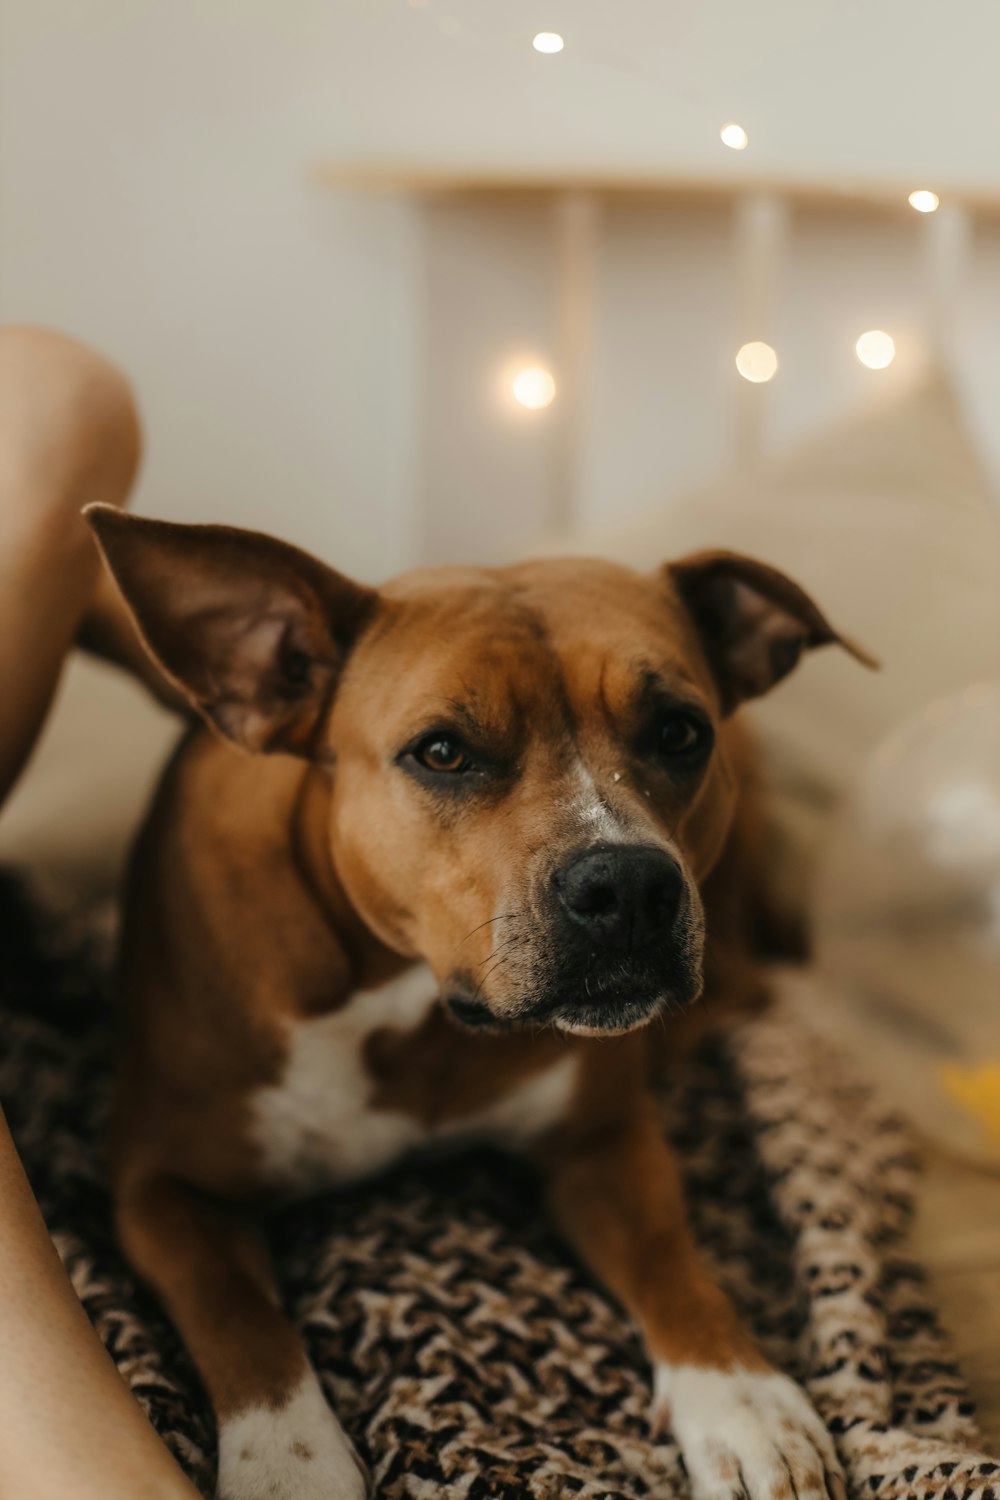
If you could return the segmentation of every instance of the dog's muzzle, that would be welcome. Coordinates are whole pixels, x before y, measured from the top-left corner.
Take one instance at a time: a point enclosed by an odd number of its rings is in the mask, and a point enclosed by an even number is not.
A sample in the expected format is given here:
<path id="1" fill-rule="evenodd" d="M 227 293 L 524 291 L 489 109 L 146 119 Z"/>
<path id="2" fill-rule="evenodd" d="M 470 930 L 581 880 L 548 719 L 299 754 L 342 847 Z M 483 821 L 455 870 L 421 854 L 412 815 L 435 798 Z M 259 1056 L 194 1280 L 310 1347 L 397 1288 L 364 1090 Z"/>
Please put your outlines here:
<path id="1" fill-rule="evenodd" d="M 691 892 L 682 866 L 666 851 L 656 846 L 600 844 L 576 852 L 550 877 L 547 912 L 533 992 L 512 1006 L 496 1005 L 480 989 L 459 984 L 445 999 L 451 1014 L 465 1026 L 480 1030 L 502 1030 L 527 1024 L 551 1024 L 574 1033 L 624 1032 L 641 1025 L 666 1008 L 676 1009 L 696 999 L 701 990 L 701 905 Z M 699 913 L 693 920 L 692 902 Z"/>

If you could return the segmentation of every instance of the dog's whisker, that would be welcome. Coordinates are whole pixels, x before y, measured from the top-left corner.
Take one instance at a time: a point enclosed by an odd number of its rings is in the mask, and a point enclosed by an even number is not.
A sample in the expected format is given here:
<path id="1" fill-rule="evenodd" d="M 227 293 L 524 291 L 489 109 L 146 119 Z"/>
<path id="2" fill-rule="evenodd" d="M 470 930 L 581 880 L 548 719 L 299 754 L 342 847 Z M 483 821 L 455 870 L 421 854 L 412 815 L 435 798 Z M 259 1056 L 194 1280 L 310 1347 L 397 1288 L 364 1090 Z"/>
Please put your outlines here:
<path id="1" fill-rule="evenodd" d="M 500 954 L 504 952 L 512 946 L 522 942 L 523 938 L 518 934 L 514 934 L 497 947 L 493 949 L 489 955 L 475 967 L 482 968 L 493 959 L 498 958 Z"/>
<path id="2" fill-rule="evenodd" d="M 489 926 L 500 921 L 512 919 L 520 914 L 517 912 L 513 912 L 496 915 L 479 924 L 468 933 L 456 946 L 456 952 L 472 937 L 477 933 Z"/>
<path id="3" fill-rule="evenodd" d="M 510 955 L 509 954 L 499 957 L 487 973 L 478 982 L 474 996 L 475 999 L 478 999 L 487 980 L 506 963 Z M 518 946 L 523 945 L 523 939 L 521 940 L 511 940 Z M 511 947 L 508 943 L 507 947 Z"/>

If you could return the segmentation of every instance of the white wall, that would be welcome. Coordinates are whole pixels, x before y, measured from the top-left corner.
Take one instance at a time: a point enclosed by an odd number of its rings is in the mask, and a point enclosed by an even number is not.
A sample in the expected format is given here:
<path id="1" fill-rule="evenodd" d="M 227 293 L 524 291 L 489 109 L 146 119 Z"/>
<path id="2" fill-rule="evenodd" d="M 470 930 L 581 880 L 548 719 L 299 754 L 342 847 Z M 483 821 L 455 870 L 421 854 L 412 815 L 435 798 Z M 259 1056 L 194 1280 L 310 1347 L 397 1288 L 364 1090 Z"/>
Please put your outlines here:
<path id="1" fill-rule="evenodd" d="M 422 445 L 416 498 L 422 514 L 422 549 L 426 557 L 454 561 L 486 556 L 509 540 L 530 538 L 546 523 L 553 472 L 551 413 L 528 414 L 514 403 L 510 380 L 522 364 L 551 363 L 554 282 L 549 211 L 544 204 L 496 209 L 447 202 L 427 209 L 424 249 L 427 278 L 424 361 L 421 376 Z"/>
<path id="2" fill-rule="evenodd" d="M 832 0 L 710 0 L 337 0 L 3 0 L 0 4 L 0 317 L 52 323 L 100 344 L 133 374 L 145 409 L 150 445 L 137 504 L 151 513 L 270 526 L 365 577 L 379 577 L 424 552 L 455 557 L 531 531 L 552 472 L 543 420 L 525 424 L 492 400 L 492 361 L 551 342 L 551 268 L 537 224 L 438 208 L 425 226 L 412 204 L 320 192 L 307 178 L 314 163 L 340 159 L 643 171 L 969 184 L 1000 192 L 1000 158 L 995 148 L 994 62 L 1000 48 L 1000 8 L 953 0 L 943 26 L 937 0 L 880 0 L 877 6 Z M 727 290 L 714 287 L 731 251 L 724 231 L 637 213 L 608 225 L 579 506 L 584 517 L 638 504 L 710 475 L 723 458 L 719 396 L 728 370 Z M 878 242 L 800 235 L 781 335 L 800 364 L 776 398 L 775 437 L 791 436 L 859 385 L 848 350 L 837 378 L 827 380 L 815 335 L 860 319 L 867 286 L 873 318 L 911 316 L 912 224 Z M 751 148 L 738 157 L 719 146 L 718 124 L 734 114 L 751 130 Z M 568 44 L 558 58 L 535 55 L 529 39 L 539 27 L 562 28 Z M 994 259 L 980 246 L 976 290 L 995 309 Z M 973 314 L 969 329 L 983 370 L 992 362 L 993 337 Z M 993 434 L 994 389 L 975 375 L 968 382 Z"/>
<path id="3" fill-rule="evenodd" d="M 765 452 L 794 444 L 825 425 L 914 381 L 936 356 L 934 330 L 938 295 L 928 272 L 930 241 L 938 223 L 908 211 L 889 215 L 823 210 L 794 212 L 788 225 L 771 325 L 756 332 L 775 344 L 781 364 L 771 385 L 747 388 L 733 366 L 740 333 L 738 242 L 732 209 L 606 206 L 598 237 L 594 333 L 581 404 L 573 515 L 588 530 L 634 516 L 712 482 L 736 462 L 739 404 L 749 399 L 762 414 Z M 555 258 L 551 211 L 514 211 L 501 202 L 429 210 L 433 345 L 422 393 L 425 441 L 420 456 L 428 551 L 446 561 L 515 551 L 551 528 L 559 437 L 557 407 L 531 413 L 513 407 L 499 385 L 519 348 L 525 363 L 556 361 L 552 317 Z M 969 424 L 1000 488 L 1000 232 L 989 223 L 973 227 L 967 263 L 952 307 L 955 376 L 963 392 Z M 896 342 L 896 361 L 883 372 L 863 368 L 854 353 L 857 337 L 872 328 L 888 330 Z"/>
<path id="4" fill-rule="evenodd" d="M 370 578 L 408 561 L 414 385 L 411 368 L 417 297 L 413 212 L 403 204 L 325 195 L 308 185 L 308 168 L 329 143 L 348 140 L 352 123 L 338 100 L 338 82 L 354 65 L 342 49 L 337 5 L 304 0 L 285 7 L 246 0 L 175 0 L 154 5 L 135 0 L 5 0 L 0 7 L 0 318 L 53 324 L 103 347 L 130 372 L 139 391 L 148 431 L 147 461 L 137 504 L 153 514 L 269 526 Z"/>
<path id="5" fill-rule="evenodd" d="M 998 188 L 1000 173 L 996 144 L 996 60 L 1000 47 L 1000 10 L 986 0 L 913 0 L 564 0 L 327 0 L 342 51 L 326 57 L 327 79 L 342 111 L 325 144 L 329 157 L 375 158 L 416 163 L 617 169 L 621 171 L 888 181 Z M 720 146 L 718 128 L 733 117 L 748 128 L 752 146 L 740 159 Z M 529 40 L 538 30 L 556 30 L 565 36 L 566 50 L 553 58 L 533 54 Z"/>

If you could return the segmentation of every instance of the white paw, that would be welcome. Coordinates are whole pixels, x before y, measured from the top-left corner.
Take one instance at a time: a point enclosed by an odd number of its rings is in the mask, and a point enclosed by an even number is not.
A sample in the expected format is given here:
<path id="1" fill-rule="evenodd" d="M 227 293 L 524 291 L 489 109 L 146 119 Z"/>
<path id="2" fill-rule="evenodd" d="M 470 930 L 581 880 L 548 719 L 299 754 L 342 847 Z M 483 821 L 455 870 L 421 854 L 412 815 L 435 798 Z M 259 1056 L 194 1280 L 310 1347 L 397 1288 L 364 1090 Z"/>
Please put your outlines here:
<path id="1" fill-rule="evenodd" d="M 659 1430 L 670 1430 L 681 1449 L 695 1500 L 828 1500 L 846 1500 L 846 1488 L 831 1436 L 804 1393 L 793 1381 L 775 1372 L 742 1370 L 724 1371 L 700 1367 L 656 1365 L 652 1422 Z"/>
<path id="2" fill-rule="evenodd" d="M 218 1500 L 364 1500 L 371 1492 L 368 1476 L 355 1449 L 326 1402 L 316 1376 L 311 1372 L 281 1408 L 254 1407 L 219 1423 Z"/>

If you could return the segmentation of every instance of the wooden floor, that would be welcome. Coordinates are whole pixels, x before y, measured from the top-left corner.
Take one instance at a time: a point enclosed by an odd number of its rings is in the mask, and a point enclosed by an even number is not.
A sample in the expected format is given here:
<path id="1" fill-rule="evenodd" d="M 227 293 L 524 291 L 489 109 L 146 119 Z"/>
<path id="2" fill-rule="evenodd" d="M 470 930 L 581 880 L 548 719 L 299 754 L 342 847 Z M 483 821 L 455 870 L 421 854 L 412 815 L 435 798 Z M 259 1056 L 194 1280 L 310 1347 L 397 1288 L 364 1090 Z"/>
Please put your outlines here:
<path id="1" fill-rule="evenodd" d="M 944 1156 L 930 1153 L 915 1229 L 914 1250 L 933 1276 L 942 1321 L 950 1333 L 978 1406 L 985 1449 L 993 1456 L 1000 1456 L 1000 1175 L 988 1174 Z"/>

